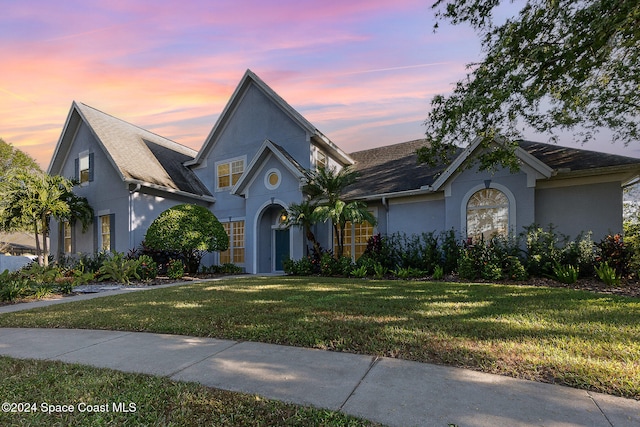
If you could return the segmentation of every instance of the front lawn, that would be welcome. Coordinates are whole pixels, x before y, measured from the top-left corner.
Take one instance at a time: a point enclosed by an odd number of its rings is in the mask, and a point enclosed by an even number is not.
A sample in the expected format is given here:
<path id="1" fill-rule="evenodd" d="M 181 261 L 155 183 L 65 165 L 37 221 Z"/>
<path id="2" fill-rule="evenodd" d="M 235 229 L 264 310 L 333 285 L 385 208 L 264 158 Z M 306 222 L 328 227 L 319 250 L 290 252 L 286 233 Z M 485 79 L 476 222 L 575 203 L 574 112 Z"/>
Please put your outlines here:
<path id="1" fill-rule="evenodd" d="M 377 424 L 336 412 L 283 403 L 250 395 L 213 389 L 192 383 L 176 382 L 163 377 L 126 373 L 58 362 L 10 359 L 6 357 L 0 357 L 0 394 L 3 400 L 3 409 L 0 413 L 0 426 L 129 426 L 227 426 L 231 425 L 254 426 L 319 426 L 372 426 Z"/>
<path id="2" fill-rule="evenodd" d="M 0 327 L 44 327 L 87 328 L 142 331 L 264 342 L 391 357 L 445 364 L 540 381 L 556 383 L 640 399 L 640 299 L 558 288 L 481 284 L 401 281 L 379 281 L 309 277 L 247 277 L 154 290 L 53 306 L 29 311 L 0 315 Z"/>

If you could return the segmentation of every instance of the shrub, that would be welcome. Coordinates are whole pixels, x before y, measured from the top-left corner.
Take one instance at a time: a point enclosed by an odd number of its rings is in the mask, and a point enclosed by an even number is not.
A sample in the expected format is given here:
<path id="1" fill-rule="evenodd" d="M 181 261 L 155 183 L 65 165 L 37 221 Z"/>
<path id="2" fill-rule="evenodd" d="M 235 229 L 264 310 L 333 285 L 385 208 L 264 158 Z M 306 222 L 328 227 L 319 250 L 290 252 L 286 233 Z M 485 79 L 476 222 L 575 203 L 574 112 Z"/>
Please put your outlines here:
<path id="1" fill-rule="evenodd" d="M 378 263 L 390 270 L 398 267 L 418 269 L 430 273 L 439 265 L 443 267 L 445 272 L 450 272 L 456 269 L 460 246 L 455 232 L 451 230 L 437 235 L 433 232 L 409 235 L 402 233 L 395 233 L 387 236 L 375 235 L 370 238 L 363 256 L 371 260 L 373 265 Z"/>
<path id="2" fill-rule="evenodd" d="M 71 277 L 60 277 L 56 282 L 56 286 L 57 291 L 63 294 L 69 294 L 73 291 L 74 283 L 74 279 Z"/>
<path id="3" fill-rule="evenodd" d="M 30 281 L 25 278 L 16 277 L 5 270 L 0 277 L 0 301 L 7 301 L 11 302 L 20 297 L 25 296 L 30 286 Z"/>
<path id="4" fill-rule="evenodd" d="M 367 243 L 367 246 L 361 258 L 369 259 L 374 263 L 380 264 L 388 269 L 393 267 L 395 262 L 394 258 L 392 255 L 392 242 L 390 238 L 386 236 L 383 236 L 379 233 L 370 237 Z"/>
<path id="5" fill-rule="evenodd" d="M 479 276 L 479 269 L 477 265 L 477 260 L 473 257 L 469 251 L 463 249 L 458 260 L 457 271 L 460 278 L 470 280 L 476 280 Z"/>
<path id="6" fill-rule="evenodd" d="M 95 279 L 95 275 L 93 272 L 89 272 L 85 271 L 81 265 L 79 268 L 72 269 L 67 272 L 66 278 L 68 278 L 71 283 L 71 288 L 85 284 Z"/>
<path id="7" fill-rule="evenodd" d="M 219 267 L 219 272 L 222 274 L 236 274 L 243 273 L 243 268 L 232 263 L 225 263 L 220 266 Z"/>
<path id="8" fill-rule="evenodd" d="M 576 282 L 578 278 L 579 274 L 579 269 L 572 265 L 564 265 L 556 264 L 553 269 L 554 277 L 559 282 L 567 284 L 572 284 Z"/>
<path id="9" fill-rule="evenodd" d="M 539 277 L 552 275 L 554 266 L 562 261 L 562 248 L 567 240 L 567 236 L 560 236 L 556 233 L 555 228 L 551 223 L 546 231 L 536 224 L 529 225 L 522 234 L 525 238 L 527 257 L 527 263 L 526 267 L 527 271 L 530 275 Z"/>
<path id="10" fill-rule="evenodd" d="M 461 247 L 460 240 L 455 231 L 452 229 L 442 233 L 440 238 L 441 240 L 442 264 L 445 273 L 450 273 L 456 270 L 458 264 L 458 260 L 460 256 Z"/>
<path id="11" fill-rule="evenodd" d="M 356 266 L 359 267 L 363 267 L 366 271 L 366 275 L 374 275 L 375 273 L 375 266 L 379 264 L 379 263 L 369 256 L 363 255 L 356 261 Z"/>
<path id="12" fill-rule="evenodd" d="M 151 256 L 147 255 L 140 255 L 137 259 L 137 273 L 141 280 L 152 280 L 156 278 L 158 274 L 158 266 Z"/>
<path id="13" fill-rule="evenodd" d="M 594 271 L 593 267 L 596 260 L 598 249 L 596 245 L 591 239 L 592 232 L 580 234 L 575 241 L 569 241 L 563 249 L 561 259 L 561 264 L 575 265 L 578 270 L 581 277 L 591 277 Z"/>
<path id="14" fill-rule="evenodd" d="M 92 254 L 80 254 L 78 259 L 72 266 L 73 268 L 80 269 L 87 272 L 97 273 L 104 263 L 104 262 L 110 258 L 110 254 L 106 252 L 102 251 Z"/>
<path id="15" fill-rule="evenodd" d="M 481 273 L 481 277 L 486 280 L 500 280 L 503 278 L 502 267 L 495 263 L 487 263 L 482 266 Z"/>
<path id="16" fill-rule="evenodd" d="M 121 253 L 116 252 L 104 261 L 97 274 L 100 281 L 114 281 L 120 283 L 129 284 L 131 279 L 135 279 L 140 280 L 140 276 L 138 273 L 139 264 L 137 260 L 128 259 Z"/>
<path id="17" fill-rule="evenodd" d="M 408 279 L 411 275 L 411 269 L 407 268 L 398 267 L 397 269 L 393 271 L 394 276 L 395 276 L 400 279 Z"/>
<path id="18" fill-rule="evenodd" d="M 374 265 L 374 275 L 376 279 L 382 279 L 388 272 L 388 268 L 379 263 L 378 263 Z"/>
<path id="19" fill-rule="evenodd" d="M 630 255 L 628 268 L 630 273 L 633 273 L 637 278 L 640 274 L 640 218 L 636 217 L 634 221 L 624 221 L 624 241 Z"/>
<path id="20" fill-rule="evenodd" d="M 611 266 L 606 262 L 604 262 L 595 267 L 596 275 L 597 273 L 598 278 L 608 286 L 619 285 L 621 279 L 620 275 L 615 268 Z"/>
<path id="21" fill-rule="evenodd" d="M 504 260 L 502 272 L 505 279 L 520 281 L 528 279 L 528 274 L 521 261 L 518 257 L 514 256 L 509 256 Z"/>
<path id="22" fill-rule="evenodd" d="M 37 299 L 41 299 L 49 295 L 53 292 L 53 288 L 54 289 L 52 285 L 48 283 L 44 284 L 32 284 L 31 286 L 33 294 Z"/>
<path id="23" fill-rule="evenodd" d="M 306 256 L 297 261 L 289 259 L 283 260 L 283 268 L 285 273 L 287 274 L 299 276 L 307 276 L 313 274 L 313 267 L 311 258 L 308 256 Z"/>
<path id="24" fill-rule="evenodd" d="M 631 259 L 631 253 L 628 249 L 620 234 L 609 235 L 599 242 L 597 245 L 600 250 L 600 255 L 597 259 L 597 261 L 603 262 L 615 269 L 618 275 L 623 277 L 628 275 L 629 271 L 629 263 Z"/>
<path id="25" fill-rule="evenodd" d="M 182 260 L 178 259 L 174 259 L 169 261 L 167 268 L 167 275 L 170 279 L 174 279 L 174 280 L 182 278 L 184 275 L 184 264 Z"/>
<path id="26" fill-rule="evenodd" d="M 151 224 L 145 236 L 145 243 L 149 248 L 161 251 L 172 251 L 181 253 L 189 272 L 197 272 L 204 251 L 225 251 L 228 247 L 229 239 L 222 225 L 215 216 L 207 209 L 201 206 L 186 204 L 181 204 L 173 207 L 163 212 Z"/>
<path id="27" fill-rule="evenodd" d="M 434 268 L 434 271 L 432 275 L 432 279 L 437 280 L 441 280 L 444 276 L 444 269 L 442 266 L 438 265 Z"/>
<path id="28" fill-rule="evenodd" d="M 360 267 L 355 267 L 357 268 L 352 269 L 350 275 L 357 278 L 363 278 L 367 276 L 367 269 L 365 265 L 361 265 Z"/>

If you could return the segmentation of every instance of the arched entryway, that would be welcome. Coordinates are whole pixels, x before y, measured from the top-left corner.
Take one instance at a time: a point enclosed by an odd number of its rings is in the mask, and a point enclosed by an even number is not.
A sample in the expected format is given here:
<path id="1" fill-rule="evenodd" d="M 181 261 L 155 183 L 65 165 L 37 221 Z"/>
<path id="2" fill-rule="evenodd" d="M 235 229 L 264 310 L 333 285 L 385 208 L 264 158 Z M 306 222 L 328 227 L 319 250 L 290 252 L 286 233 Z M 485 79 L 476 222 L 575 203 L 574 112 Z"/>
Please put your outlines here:
<path id="1" fill-rule="evenodd" d="M 257 222 L 257 273 L 267 273 L 283 271 L 283 261 L 290 257 L 291 249 L 291 235 L 290 230 L 282 226 L 283 218 L 286 211 L 285 207 L 277 202 L 274 202 L 264 208 Z"/>

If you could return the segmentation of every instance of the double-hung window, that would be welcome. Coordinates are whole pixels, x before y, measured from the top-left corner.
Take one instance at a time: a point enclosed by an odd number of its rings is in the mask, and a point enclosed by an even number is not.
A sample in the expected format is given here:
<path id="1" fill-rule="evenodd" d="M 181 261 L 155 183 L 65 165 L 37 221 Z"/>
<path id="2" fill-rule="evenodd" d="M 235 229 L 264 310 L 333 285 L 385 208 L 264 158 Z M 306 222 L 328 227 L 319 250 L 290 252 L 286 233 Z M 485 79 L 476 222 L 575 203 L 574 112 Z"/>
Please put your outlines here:
<path id="1" fill-rule="evenodd" d="M 108 251 L 115 252 L 115 223 L 114 225 L 115 214 L 104 214 L 94 218 L 94 247 L 97 252 L 104 251 Z"/>
<path id="2" fill-rule="evenodd" d="M 90 153 L 87 151 L 80 153 L 79 157 L 75 161 L 75 172 L 76 178 L 81 184 L 85 185 L 94 180 L 94 153 Z"/>
<path id="3" fill-rule="evenodd" d="M 72 240 L 72 228 L 71 224 L 67 221 L 66 221 L 62 223 L 63 227 L 63 253 L 68 254 L 72 253 L 73 249 Z"/>
<path id="4" fill-rule="evenodd" d="M 228 189 L 236 184 L 244 172 L 245 162 L 244 158 L 239 158 L 217 163 L 216 166 L 217 191 Z"/>

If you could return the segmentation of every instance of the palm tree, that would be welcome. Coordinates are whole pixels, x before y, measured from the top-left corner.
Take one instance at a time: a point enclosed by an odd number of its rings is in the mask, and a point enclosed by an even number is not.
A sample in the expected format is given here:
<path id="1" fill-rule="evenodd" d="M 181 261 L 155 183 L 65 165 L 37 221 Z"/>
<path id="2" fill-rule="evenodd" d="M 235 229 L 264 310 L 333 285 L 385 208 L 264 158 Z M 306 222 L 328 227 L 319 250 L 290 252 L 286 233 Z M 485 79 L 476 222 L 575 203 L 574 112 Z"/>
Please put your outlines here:
<path id="1" fill-rule="evenodd" d="M 321 247 L 312 230 L 313 225 L 320 221 L 315 211 L 317 205 L 312 200 L 306 200 L 299 204 L 290 204 L 287 210 L 286 220 L 283 223 L 286 227 L 295 226 L 301 227 L 304 231 L 306 237 L 313 246 L 316 254 L 321 254 Z"/>
<path id="2" fill-rule="evenodd" d="M 331 220 L 336 238 L 337 248 L 336 257 L 341 258 L 344 253 L 344 242 L 345 230 L 347 222 L 356 223 L 368 222 L 375 226 L 377 220 L 366 208 L 366 203 L 355 201 L 347 203 L 341 197 L 348 186 L 356 182 L 359 174 L 348 165 L 337 172 L 335 168 L 320 168 L 316 171 L 308 171 L 307 183 L 302 189 L 313 200 L 317 201 L 318 205 L 314 210 L 314 220 L 326 221 Z"/>
<path id="3" fill-rule="evenodd" d="M 54 217 L 61 220 L 82 221 L 84 231 L 93 220 L 93 212 L 85 198 L 81 198 L 72 193 L 73 181 L 60 176 L 52 176 L 45 173 L 26 173 L 22 171 L 10 174 L 0 187 L 0 224 L 4 230 L 17 229 L 29 229 L 35 234 L 37 254 L 42 265 L 48 266 L 49 250 L 47 240 L 49 236 L 50 217 Z M 42 237 L 42 249 L 39 238 L 40 233 Z"/>

